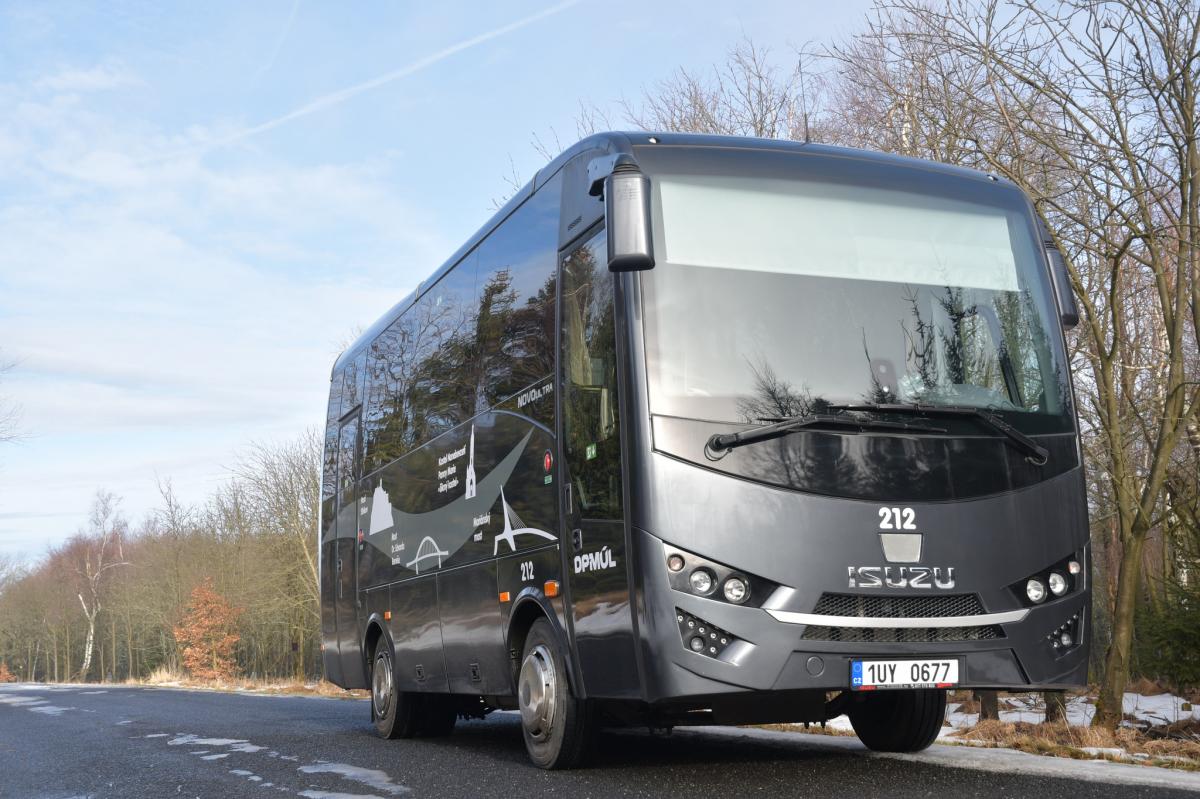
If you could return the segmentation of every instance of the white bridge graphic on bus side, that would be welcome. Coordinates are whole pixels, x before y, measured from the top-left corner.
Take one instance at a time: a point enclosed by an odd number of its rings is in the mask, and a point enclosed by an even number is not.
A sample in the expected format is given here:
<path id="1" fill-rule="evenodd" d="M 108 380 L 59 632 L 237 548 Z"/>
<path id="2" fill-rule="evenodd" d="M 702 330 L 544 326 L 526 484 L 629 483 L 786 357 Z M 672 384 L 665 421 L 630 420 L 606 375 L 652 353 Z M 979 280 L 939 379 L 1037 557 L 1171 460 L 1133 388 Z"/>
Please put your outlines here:
<path id="1" fill-rule="evenodd" d="M 441 567 L 445 559 L 455 552 L 475 534 L 479 527 L 474 520 L 493 511 L 497 498 L 501 503 L 503 529 L 494 536 L 493 555 L 498 554 L 501 540 L 507 542 L 511 551 L 516 551 L 518 537 L 530 535 L 550 541 L 558 540 L 553 534 L 527 525 L 507 502 L 504 492 L 504 484 L 512 475 L 533 434 L 530 429 L 490 472 L 477 480 L 468 480 L 468 490 L 445 506 L 424 513 L 408 514 L 393 506 L 389 494 L 380 478 L 370 499 L 362 497 L 364 508 L 369 506 L 370 516 L 367 531 L 370 545 L 394 560 L 396 566 L 395 553 L 404 549 L 403 539 L 411 535 L 413 540 L 408 540 L 409 552 L 416 537 L 427 531 L 437 533 L 437 539 L 430 535 L 424 535 L 411 560 L 404 566 L 418 572 Z M 474 440 L 467 444 L 469 472 L 474 473 Z M 390 546 L 381 543 L 389 534 L 391 538 Z"/>
<path id="2" fill-rule="evenodd" d="M 503 531 L 495 536 L 494 543 L 493 556 L 497 555 L 500 542 L 504 541 L 508 543 L 511 551 L 515 552 L 517 548 L 515 538 L 521 535 L 533 535 L 552 541 L 556 540 L 555 536 L 536 528 L 528 527 L 508 504 L 504 496 L 503 487 L 501 487 L 500 496 L 502 507 L 504 526 Z"/>
<path id="3" fill-rule="evenodd" d="M 416 557 L 406 565 L 411 568 L 418 574 L 420 573 L 420 564 L 425 560 L 432 558 L 437 558 L 437 564 L 440 569 L 443 557 L 448 557 L 449 553 L 440 549 L 436 541 L 431 536 L 425 536 L 418 547 Z"/>

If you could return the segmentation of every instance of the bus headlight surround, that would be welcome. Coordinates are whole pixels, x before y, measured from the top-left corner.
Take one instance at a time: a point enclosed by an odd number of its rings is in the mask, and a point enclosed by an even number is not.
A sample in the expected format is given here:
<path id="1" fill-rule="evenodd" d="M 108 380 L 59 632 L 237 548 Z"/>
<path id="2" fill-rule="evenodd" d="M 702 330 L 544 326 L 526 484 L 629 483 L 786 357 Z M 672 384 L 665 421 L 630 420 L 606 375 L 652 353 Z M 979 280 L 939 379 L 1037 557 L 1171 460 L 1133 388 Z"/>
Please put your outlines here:
<path id="1" fill-rule="evenodd" d="M 706 595 L 711 594 L 715 586 L 715 578 L 711 571 L 705 568 L 697 568 L 689 575 L 689 582 L 694 592 L 701 595 Z"/>
<path id="2" fill-rule="evenodd" d="M 1046 599 L 1046 587 L 1041 581 L 1035 578 L 1030 578 L 1026 584 L 1026 594 L 1030 601 L 1036 604 L 1039 604 Z"/>
<path id="3" fill-rule="evenodd" d="M 723 592 L 726 599 L 730 602 L 735 604 L 739 604 L 745 601 L 749 596 L 750 591 L 748 583 L 742 577 L 734 575 L 728 578 L 723 585 Z"/>
<path id="4" fill-rule="evenodd" d="M 1051 572 L 1048 578 L 1048 582 L 1050 591 L 1054 596 L 1062 596 L 1068 591 L 1069 587 L 1067 579 L 1061 574 L 1057 572 Z"/>

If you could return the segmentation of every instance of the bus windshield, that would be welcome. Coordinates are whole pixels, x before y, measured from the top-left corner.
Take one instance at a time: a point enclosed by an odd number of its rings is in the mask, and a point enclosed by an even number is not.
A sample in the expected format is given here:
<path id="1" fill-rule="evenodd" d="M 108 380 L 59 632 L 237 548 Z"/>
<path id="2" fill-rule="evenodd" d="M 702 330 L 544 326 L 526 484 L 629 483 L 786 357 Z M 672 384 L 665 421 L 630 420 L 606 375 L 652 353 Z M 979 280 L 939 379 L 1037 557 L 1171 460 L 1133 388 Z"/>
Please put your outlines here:
<path id="1" fill-rule="evenodd" d="M 643 273 L 648 368 L 653 413 L 724 422 L 756 423 L 818 411 L 830 404 L 876 403 L 968 406 L 988 409 L 1030 433 L 1070 430 L 1066 409 L 1069 395 L 1044 262 L 1025 205 L 1014 192 L 998 191 L 986 202 L 873 186 L 727 175 L 663 175 L 654 177 L 657 268 Z"/>

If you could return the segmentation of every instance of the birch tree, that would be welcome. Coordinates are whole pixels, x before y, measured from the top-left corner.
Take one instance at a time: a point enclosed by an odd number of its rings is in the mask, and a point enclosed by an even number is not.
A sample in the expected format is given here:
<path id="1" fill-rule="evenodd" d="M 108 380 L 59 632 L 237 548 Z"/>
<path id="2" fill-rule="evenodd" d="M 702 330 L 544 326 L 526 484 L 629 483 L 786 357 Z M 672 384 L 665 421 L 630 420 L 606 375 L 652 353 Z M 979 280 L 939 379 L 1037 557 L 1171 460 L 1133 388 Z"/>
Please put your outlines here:
<path id="1" fill-rule="evenodd" d="M 82 661 L 79 671 L 80 680 L 86 679 L 92 664 L 95 645 L 97 619 L 103 607 L 110 571 L 129 564 L 124 560 L 124 539 L 128 532 L 127 523 L 118 508 L 119 500 L 114 494 L 100 489 L 94 498 L 90 514 L 88 531 L 73 538 L 66 546 L 66 553 L 74 569 L 77 587 L 76 596 L 82 608 L 86 622 L 86 633 Z"/>

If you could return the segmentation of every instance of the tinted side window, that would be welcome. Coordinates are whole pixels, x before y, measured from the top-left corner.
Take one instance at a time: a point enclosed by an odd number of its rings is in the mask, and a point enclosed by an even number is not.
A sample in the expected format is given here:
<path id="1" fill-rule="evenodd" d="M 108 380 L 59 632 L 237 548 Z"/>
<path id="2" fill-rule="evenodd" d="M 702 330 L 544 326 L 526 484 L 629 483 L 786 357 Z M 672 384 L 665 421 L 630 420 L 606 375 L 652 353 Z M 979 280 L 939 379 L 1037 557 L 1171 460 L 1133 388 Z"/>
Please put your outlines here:
<path id="1" fill-rule="evenodd" d="M 341 384 L 340 414 L 344 416 L 362 402 L 362 387 L 364 383 L 367 352 L 363 351 L 354 360 L 346 364 L 343 368 L 343 376 Z"/>
<path id="2" fill-rule="evenodd" d="M 338 420 L 340 416 L 340 407 L 342 371 L 335 373 L 331 381 L 327 412 L 322 473 L 321 509 L 322 540 L 333 536 L 334 532 L 333 527 L 336 514 L 337 473 L 338 459 Z"/>
<path id="3" fill-rule="evenodd" d="M 476 321 L 478 310 L 475 292 L 475 260 L 471 258 L 461 264 L 443 278 L 424 295 L 414 309 L 422 334 L 420 356 L 416 362 L 410 406 L 413 416 L 411 424 L 415 437 L 412 445 L 417 446 L 474 416 L 478 385 L 478 352 L 476 338 Z"/>
<path id="4" fill-rule="evenodd" d="M 481 358 L 482 388 L 478 410 L 490 407 L 535 382 L 552 374 L 554 365 L 555 273 L 561 181 L 557 175 L 516 211 L 484 242 L 479 251 L 478 283 L 479 289 L 478 342 Z"/>
<path id="5" fill-rule="evenodd" d="M 565 453 L 582 518 L 592 519 L 622 519 L 621 458 L 618 422 L 617 369 L 614 311 L 614 277 L 606 267 L 606 239 L 603 231 L 568 255 L 563 261 L 562 322 L 563 426 Z"/>
<path id="6" fill-rule="evenodd" d="M 372 343 L 368 365 L 369 376 L 364 424 L 367 457 L 365 469 L 373 471 L 474 415 L 479 382 L 479 356 L 476 335 L 477 300 L 475 290 L 475 259 L 471 255 L 445 276 Z"/>

